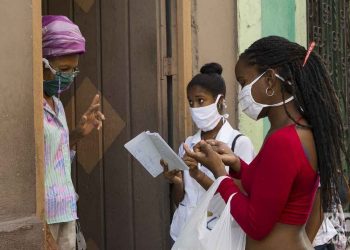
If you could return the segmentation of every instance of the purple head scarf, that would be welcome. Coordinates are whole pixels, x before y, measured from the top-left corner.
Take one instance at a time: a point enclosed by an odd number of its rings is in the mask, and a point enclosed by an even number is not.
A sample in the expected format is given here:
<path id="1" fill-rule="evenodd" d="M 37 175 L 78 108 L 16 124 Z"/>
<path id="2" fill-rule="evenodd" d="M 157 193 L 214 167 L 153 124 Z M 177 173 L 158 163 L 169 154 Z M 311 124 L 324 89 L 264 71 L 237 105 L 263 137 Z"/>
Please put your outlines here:
<path id="1" fill-rule="evenodd" d="M 52 57 L 65 55 L 72 54 L 80 54 L 85 52 L 85 39 L 82 35 L 80 31 L 78 26 L 65 16 L 49 15 L 42 17 L 42 41 L 43 57 L 47 58 Z"/>

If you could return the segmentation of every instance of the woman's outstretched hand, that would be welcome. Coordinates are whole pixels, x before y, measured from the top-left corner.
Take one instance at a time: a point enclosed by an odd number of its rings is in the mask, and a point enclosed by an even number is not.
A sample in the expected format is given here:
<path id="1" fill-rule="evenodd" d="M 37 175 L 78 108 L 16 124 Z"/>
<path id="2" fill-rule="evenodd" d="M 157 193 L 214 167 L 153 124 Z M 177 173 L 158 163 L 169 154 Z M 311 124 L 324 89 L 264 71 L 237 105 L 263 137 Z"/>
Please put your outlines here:
<path id="1" fill-rule="evenodd" d="M 233 171 L 238 172 L 239 172 L 240 168 L 240 159 L 234 154 L 229 146 L 223 142 L 211 139 L 210 140 L 206 140 L 206 141 L 216 153 L 218 153 L 221 159 L 225 165 L 230 167 Z"/>
<path id="2" fill-rule="evenodd" d="M 69 136 L 70 146 L 72 147 L 76 144 L 83 138 L 87 135 L 91 133 L 94 129 L 100 130 L 102 127 L 102 123 L 105 119 L 105 118 L 104 114 L 100 111 L 100 96 L 96 94 L 90 106 L 87 111 L 83 114 L 80 120 L 75 129 L 71 131 Z"/>
<path id="3" fill-rule="evenodd" d="M 183 156 L 183 160 L 185 163 L 189 168 L 189 173 L 191 177 L 197 180 L 203 177 L 204 175 L 204 174 L 198 167 L 198 163 L 195 159 L 191 157 L 186 154 Z"/>
<path id="4" fill-rule="evenodd" d="M 186 153 L 186 155 L 194 159 L 199 162 L 206 167 L 213 173 L 215 177 L 223 176 L 227 175 L 225 168 L 225 166 L 218 153 L 217 153 L 212 149 L 211 145 L 207 143 L 208 142 L 202 140 L 193 148 L 193 152 L 188 145 L 184 144 L 184 149 Z"/>
<path id="5" fill-rule="evenodd" d="M 99 131 L 102 127 L 102 123 L 105 119 L 105 117 L 102 112 L 101 114 L 100 107 L 100 97 L 99 95 L 95 95 L 91 104 L 87 111 L 85 112 L 79 122 L 78 127 L 83 137 L 89 134 L 90 134 L 92 130 L 96 128 Z"/>

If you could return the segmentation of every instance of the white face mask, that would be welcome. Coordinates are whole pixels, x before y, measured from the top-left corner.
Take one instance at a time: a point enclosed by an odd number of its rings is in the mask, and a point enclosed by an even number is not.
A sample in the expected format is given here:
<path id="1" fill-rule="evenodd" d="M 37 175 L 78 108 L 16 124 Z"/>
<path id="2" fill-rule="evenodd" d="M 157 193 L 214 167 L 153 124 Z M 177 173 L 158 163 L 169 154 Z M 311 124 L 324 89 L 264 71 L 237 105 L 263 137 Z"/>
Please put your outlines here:
<path id="1" fill-rule="evenodd" d="M 240 92 L 238 98 L 239 98 L 239 102 L 243 112 L 248 116 L 254 120 L 258 120 L 258 117 L 264 107 L 275 107 L 280 106 L 293 100 L 294 98 L 293 96 L 282 102 L 275 104 L 267 105 L 269 104 L 262 104 L 255 101 L 252 95 L 252 87 L 266 72 L 266 71 L 260 75 L 256 78 L 249 84 L 243 87 Z M 277 74 L 275 74 L 281 81 L 285 81 L 286 80 Z"/>
<path id="2" fill-rule="evenodd" d="M 194 108 L 190 108 L 192 119 L 196 125 L 199 129 L 205 132 L 209 131 L 215 128 L 219 122 L 222 117 L 218 111 L 217 106 L 217 104 L 219 100 L 222 95 L 218 95 L 217 99 L 216 99 L 215 103 L 209 105 L 204 107 Z"/>

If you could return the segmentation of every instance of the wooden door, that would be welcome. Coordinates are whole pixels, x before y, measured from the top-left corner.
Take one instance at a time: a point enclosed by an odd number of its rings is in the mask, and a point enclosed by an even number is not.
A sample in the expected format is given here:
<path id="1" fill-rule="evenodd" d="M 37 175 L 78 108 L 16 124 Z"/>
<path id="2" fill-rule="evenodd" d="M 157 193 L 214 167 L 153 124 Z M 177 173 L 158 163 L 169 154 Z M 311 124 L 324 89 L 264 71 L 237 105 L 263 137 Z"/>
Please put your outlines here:
<path id="1" fill-rule="evenodd" d="M 80 222 L 88 244 L 88 249 L 169 249 L 169 225 L 170 215 L 169 186 L 162 178 L 154 179 L 128 155 L 123 146 L 128 140 L 145 130 L 158 131 L 167 139 L 167 130 L 166 83 L 161 75 L 161 64 L 165 47 L 162 28 L 164 14 L 162 1 L 138 0 L 43 0 L 43 14 L 59 14 L 68 16 L 79 26 L 87 41 L 87 52 L 80 59 L 79 68 L 81 72 L 74 87 L 62 96 L 70 129 L 73 128 L 97 92 L 102 94 L 102 110 L 107 118 L 101 133 L 96 132 L 81 141 L 77 147 L 77 156 L 73 165 L 74 171 L 73 177 L 79 197 L 78 206 Z"/>

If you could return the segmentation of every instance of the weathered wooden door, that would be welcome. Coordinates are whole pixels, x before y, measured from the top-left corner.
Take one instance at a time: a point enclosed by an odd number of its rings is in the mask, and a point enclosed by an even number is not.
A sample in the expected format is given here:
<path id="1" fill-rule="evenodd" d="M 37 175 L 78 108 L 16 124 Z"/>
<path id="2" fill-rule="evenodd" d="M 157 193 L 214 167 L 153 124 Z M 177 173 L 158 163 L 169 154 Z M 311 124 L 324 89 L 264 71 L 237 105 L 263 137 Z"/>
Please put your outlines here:
<path id="1" fill-rule="evenodd" d="M 69 17 L 78 24 L 87 41 L 87 53 L 81 56 L 79 65 L 80 73 L 73 88 L 62 96 L 69 124 L 72 129 L 97 92 L 102 94 L 102 110 L 107 118 L 101 133 L 96 132 L 83 140 L 77 147 L 77 156 L 73 165 L 76 188 L 79 195 L 78 208 L 81 225 L 87 241 L 88 249 L 169 249 L 169 223 L 170 217 L 168 184 L 162 178 L 152 179 L 127 153 L 123 146 L 131 138 L 144 130 L 159 131 L 165 138 L 167 134 L 167 122 L 166 83 L 161 75 L 161 63 L 165 46 L 161 29 L 164 17 L 163 4 L 157 0 L 43 0 L 43 14 L 61 14 Z"/>

